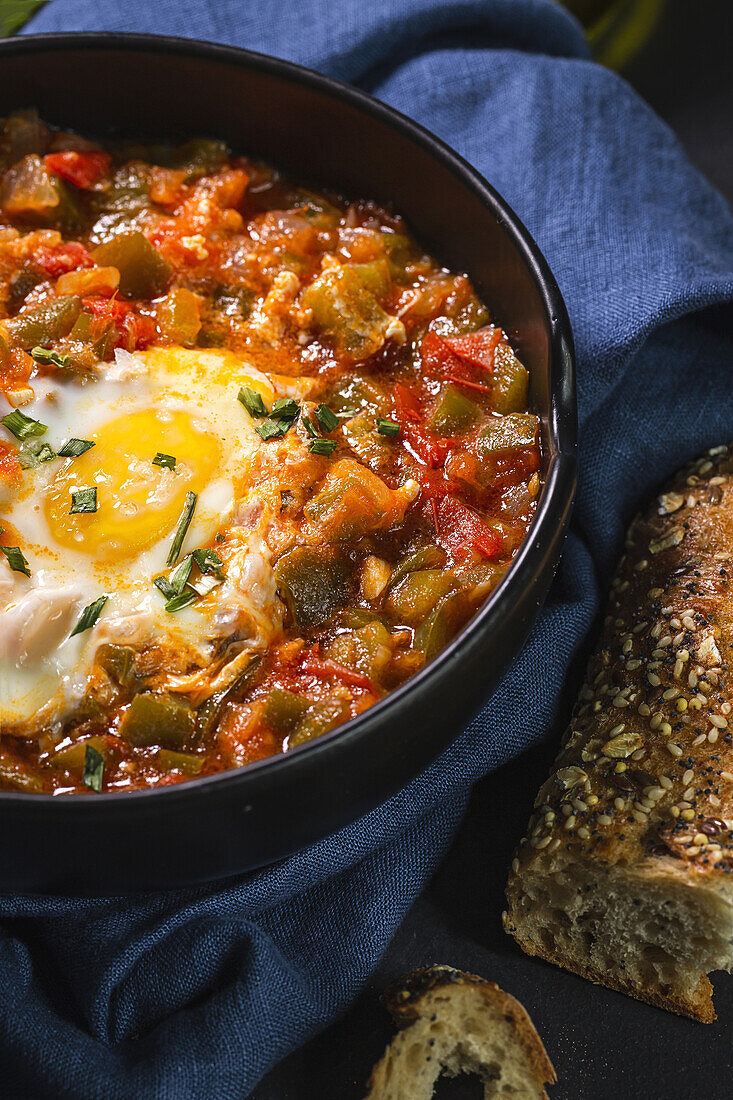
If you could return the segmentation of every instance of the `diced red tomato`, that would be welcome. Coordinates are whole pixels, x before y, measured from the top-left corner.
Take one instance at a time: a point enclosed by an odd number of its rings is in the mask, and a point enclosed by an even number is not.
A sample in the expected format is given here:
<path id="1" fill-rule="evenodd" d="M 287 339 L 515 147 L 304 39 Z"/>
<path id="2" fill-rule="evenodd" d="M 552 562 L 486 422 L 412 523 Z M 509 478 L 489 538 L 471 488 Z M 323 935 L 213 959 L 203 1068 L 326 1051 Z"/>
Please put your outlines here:
<path id="1" fill-rule="evenodd" d="M 350 686 L 376 693 L 375 689 L 368 677 L 354 670 L 331 659 L 319 657 L 309 652 L 301 661 L 300 668 L 304 673 L 326 677 L 335 677 Z"/>
<path id="2" fill-rule="evenodd" d="M 502 338 L 502 330 L 493 326 L 489 326 L 471 333 L 457 337 L 443 337 L 444 343 L 458 356 L 476 368 L 488 372 L 493 371 L 496 349 Z"/>
<path id="3" fill-rule="evenodd" d="M 487 558 L 497 557 L 502 551 L 502 539 L 498 532 L 488 525 L 476 512 L 469 508 L 454 497 L 446 497 L 435 503 L 436 530 L 438 541 L 454 559 L 462 561 L 472 557 L 474 551 Z"/>
<path id="4" fill-rule="evenodd" d="M 116 331 L 114 345 L 129 351 L 144 349 L 156 339 L 158 333 L 155 321 L 150 317 L 136 313 L 131 305 L 116 298 L 90 297 L 82 299 L 84 309 L 100 322 L 100 331 L 96 335 L 101 338 L 107 325 L 114 324 Z"/>
<path id="5" fill-rule="evenodd" d="M 482 392 L 487 392 L 487 388 L 481 380 L 486 374 L 493 371 L 496 348 L 502 337 L 501 329 L 490 326 L 472 333 L 458 337 L 444 337 L 431 330 L 424 336 L 421 346 L 421 359 L 423 371 L 430 377 L 469 387 Z"/>
<path id="6" fill-rule="evenodd" d="M 0 440 L 0 481 L 4 482 L 11 485 L 16 485 L 19 480 L 21 469 L 17 456 L 17 452 L 9 445 Z"/>
<path id="7" fill-rule="evenodd" d="M 411 472 L 420 486 L 422 496 L 427 499 L 438 499 L 460 491 L 460 484 L 455 481 L 447 480 L 443 471 L 421 467 L 417 467 Z"/>
<path id="8" fill-rule="evenodd" d="M 40 246 L 33 255 L 33 262 L 52 278 L 80 269 L 93 266 L 93 261 L 88 251 L 80 242 L 67 242 L 56 247 Z"/>
<path id="9" fill-rule="evenodd" d="M 111 162 L 111 158 L 109 154 L 101 152 L 89 152 L 68 151 L 49 154 L 44 157 L 45 167 L 65 180 L 82 189 L 90 189 L 107 171 Z"/>
<path id="10" fill-rule="evenodd" d="M 417 395 L 413 389 L 398 382 L 394 388 L 394 394 L 396 410 L 396 417 L 401 426 L 403 440 L 407 442 L 418 458 L 431 468 L 437 468 L 441 466 L 448 452 L 454 444 L 450 438 L 439 436 L 429 430 L 425 424 Z"/>

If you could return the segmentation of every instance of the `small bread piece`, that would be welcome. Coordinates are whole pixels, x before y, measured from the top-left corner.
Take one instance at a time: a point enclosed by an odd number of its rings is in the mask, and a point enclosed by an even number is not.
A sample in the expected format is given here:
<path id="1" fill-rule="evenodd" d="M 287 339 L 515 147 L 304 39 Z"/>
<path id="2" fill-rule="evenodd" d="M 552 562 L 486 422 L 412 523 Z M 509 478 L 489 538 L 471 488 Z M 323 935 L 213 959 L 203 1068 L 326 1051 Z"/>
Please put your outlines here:
<path id="1" fill-rule="evenodd" d="M 646 512 L 633 522 L 611 593 L 603 630 L 555 769 L 538 794 L 529 827 L 512 864 L 504 926 L 525 951 L 649 1003 L 708 1023 L 715 1018 L 708 972 L 733 967 L 733 680 L 730 675 L 733 615 L 733 447 L 717 447 L 680 472 Z"/>
<path id="2" fill-rule="evenodd" d="M 547 1100 L 544 1084 L 556 1082 L 555 1071 L 528 1015 L 520 1003 L 493 983 L 446 966 L 432 966 L 414 971 L 409 977 L 387 990 L 383 998 L 396 1023 L 404 1028 L 388 1046 L 383 1057 L 373 1068 L 367 1100 L 429 1100 L 441 1072 L 451 1077 L 463 1073 L 477 1073 L 485 1085 L 484 1098 L 511 1097 L 515 1100 Z"/>

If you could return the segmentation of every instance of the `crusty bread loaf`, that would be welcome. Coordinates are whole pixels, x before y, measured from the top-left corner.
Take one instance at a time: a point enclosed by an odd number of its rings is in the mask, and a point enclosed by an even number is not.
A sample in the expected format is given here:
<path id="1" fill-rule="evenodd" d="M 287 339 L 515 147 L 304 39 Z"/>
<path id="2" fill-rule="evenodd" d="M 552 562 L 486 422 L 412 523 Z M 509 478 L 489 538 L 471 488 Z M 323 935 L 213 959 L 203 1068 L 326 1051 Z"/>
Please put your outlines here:
<path id="1" fill-rule="evenodd" d="M 623 558 L 613 584 L 604 628 L 554 771 L 539 792 L 527 832 L 514 859 L 508 884 L 505 926 L 525 951 L 645 1001 L 705 1022 L 715 1019 L 708 972 L 733 967 L 733 683 L 729 674 L 733 634 L 733 445 L 714 449 L 682 471 L 630 529 Z"/>
<path id="2" fill-rule="evenodd" d="M 484 1081 L 486 1099 L 508 1095 L 516 1100 L 547 1100 L 544 1084 L 556 1082 L 555 1072 L 528 1015 L 520 1003 L 493 983 L 445 966 L 433 966 L 419 969 L 385 993 L 384 1000 L 395 1020 L 403 1029 L 389 1045 L 382 1059 L 374 1067 L 366 1100 L 429 1100 L 440 1073 L 453 1077 L 461 1073 L 475 1073 Z"/>

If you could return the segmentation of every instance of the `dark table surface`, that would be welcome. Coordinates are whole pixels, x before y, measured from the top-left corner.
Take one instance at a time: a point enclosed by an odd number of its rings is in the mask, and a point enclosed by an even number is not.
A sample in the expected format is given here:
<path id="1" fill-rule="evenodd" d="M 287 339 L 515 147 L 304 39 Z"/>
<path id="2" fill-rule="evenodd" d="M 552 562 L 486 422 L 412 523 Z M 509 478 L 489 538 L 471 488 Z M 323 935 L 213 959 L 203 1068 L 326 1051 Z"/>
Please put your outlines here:
<path id="1" fill-rule="evenodd" d="M 551 740 L 486 778 L 475 787 L 469 810 L 452 848 L 422 896 L 412 907 L 363 994 L 345 1016 L 271 1072 L 250 1097 L 259 1100 L 363 1100 L 370 1070 L 394 1032 L 378 996 L 387 984 L 420 964 L 445 963 L 491 978 L 521 1000 L 530 1013 L 557 1070 L 558 1084 L 549 1091 L 554 1100 L 602 1100 L 640 1096 L 653 1100 L 730 1100 L 733 1096 L 733 977 L 713 976 L 718 1022 L 705 1026 L 662 1012 L 523 955 L 500 927 L 504 882 L 513 847 L 523 830 L 536 791 L 546 775 L 555 751 L 559 729 Z M 655 36 L 623 74 L 676 132 L 694 163 L 733 202 L 733 66 L 733 7 L 724 0 L 672 0 Z M 477 1078 L 440 1081 L 436 1100 L 477 1100 L 484 1094 Z"/>

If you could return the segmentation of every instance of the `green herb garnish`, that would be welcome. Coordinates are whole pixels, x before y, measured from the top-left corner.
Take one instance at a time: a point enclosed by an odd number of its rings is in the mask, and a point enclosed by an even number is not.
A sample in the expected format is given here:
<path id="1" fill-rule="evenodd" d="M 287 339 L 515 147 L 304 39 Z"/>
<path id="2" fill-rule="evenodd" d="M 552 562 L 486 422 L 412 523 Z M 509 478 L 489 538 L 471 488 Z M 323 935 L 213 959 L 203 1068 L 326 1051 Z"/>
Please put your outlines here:
<path id="1" fill-rule="evenodd" d="M 337 441 L 323 438 L 317 438 L 311 440 L 308 444 L 308 450 L 310 453 L 326 457 L 331 456 L 337 447 Z"/>
<path id="2" fill-rule="evenodd" d="M 71 365 L 71 359 L 69 355 L 62 354 L 39 346 L 32 348 L 30 353 L 34 360 L 39 363 L 45 365 L 52 365 L 68 369 Z"/>
<path id="3" fill-rule="evenodd" d="M 72 637 L 84 632 L 94 626 L 98 619 L 102 610 L 108 599 L 107 595 L 102 595 L 90 604 L 85 607 L 82 612 L 77 624 L 69 636 Z"/>
<path id="4" fill-rule="evenodd" d="M 276 400 L 269 416 L 255 429 L 262 439 L 266 441 L 271 439 L 282 438 L 299 417 L 301 409 L 293 399 L 283 399 Z"/>
<path id="5" fill-rule="evenodd" d="M 158 588 L 167 600 L 171 599 L 176 594 L 169 580 L 163 576 L 159 576 L 153 580 L 153 584 Z"/>
<path id="6" fill-rule="evenodd" d="M 241 387 L 238 395 L 238 399 L 244 406 L 252 418 L 262 418 L 267 416 L 268 412 L 260 393 L 249 387 Z"/>
<path id="7" fill-rule="evenodd" d="M 89 440 L 80 439 L 73 437 L 64 443 L 58 453 L 59 457 L 78 457 L 96 445 L 94 442 Z"/>
<path id="8" fill-rule="evenodd" d="M 221 568 L 223 564 L 222 560 L 212 549 L 197 549 L 192 554 L 193 560 L 203 575 L 210 574 L 221 580 L 225 579 Z"/>
<path id="9" fill-rule="evenodd" d="M 19 547 L 8 547 L 2 546 L 0 550 L 7 557 L 10 568 L 14 571 L 19 572 L 29 577 L 31 576 L 29 565 Z"/>
<path id="10" fill-rule="evenodd" d="M 176 457 L 158 451 L 152 460 L 153 465 L 173 470 L 176 465 Z"/>
<path id="11" fill-rule="evenodd" d="M 319 431 L 308 416 L 302 415 L 301 421 L 309 435 L 313 438 L 319 438 Z"/>
<path id="12" fill-rule="evenodd" d="M 398 437 L 400 433 L 400 425 L 396 422 L 389 419 L 378 417 L 376 423 L 378 433 L 384 436 L 394 438 Z"/>
<path id="13" fill-rule="evenodd" d="M 95 513 L 98 507 L 96 486 L 78 490 L 71 493 L 72 503 L 69 514 L 86 513 Z"/>
<path id="14" fill-rule="evenodd" d="M 103 755 L 93 746 L 88 744 L 86 747 L 85 754 L 82 781 L 83 785 L 93 791 L 98 792 L 102 790 L 105 763 Z"/>
<path id="15" fill-rule="evenodd" d="M 165 611 L 171 613 L 177 612 L 194 603 L 198 598 L 198 594 L 194 591 L 190 589 L 170 598 L 164 606 Z"/>
<path id="16" fill-rule="evenodd" d="M 294 421 L 299 417 L 300 409 L 295 399 L 282 398 L 275 401 L 270 415 L 274 418 L 286 419 Z"/>
<path id="17" fill-rule="evenodd" d="M 31 437 L 42 436 L 48 430 L 47 426 L 16 409 L 12 412 L 1 418 L 0 421 L 18 440 L 23 441 Z"/>
<path id="18" fill-rule="evenodd" d="M 315 415 L 318 422 L 324 432 L 330 433 L 338 427 L 339 423 L 338 418 L 326 404 L 322 403 L 315 408 Z"/>
<path id="19" fill-rule="evenodd" d="M 172 595 L 176 596 L 182 593 L 191 573 L 193 562 L 193 554 L 188 554 L 170 579 L 170 586 L 172 590 Z"/>
<path id="20" fill-rule="evenodd" d="M 174 565 L 177 561 L 181 551 L 185 537 L 191 522 L 196 507 L 197 499 L 197 494 L 189 490 L 186 494 L 184 507 L 180 517 L 178 523 L 166 564 L 170 566 Z"/>
<path id="21" fill-rule="evenodd" d="M 18 459 L 22 469 L 26 469 L 34 467 L 39 464 L 49 461 L 57 457 L 50 445 L 37 439 L 27 441 L 22 445 L 18 454 Z"/>

